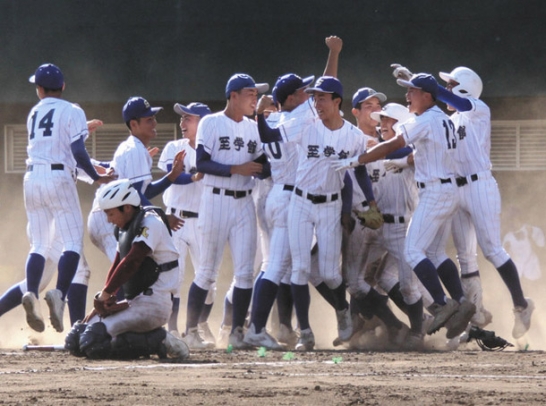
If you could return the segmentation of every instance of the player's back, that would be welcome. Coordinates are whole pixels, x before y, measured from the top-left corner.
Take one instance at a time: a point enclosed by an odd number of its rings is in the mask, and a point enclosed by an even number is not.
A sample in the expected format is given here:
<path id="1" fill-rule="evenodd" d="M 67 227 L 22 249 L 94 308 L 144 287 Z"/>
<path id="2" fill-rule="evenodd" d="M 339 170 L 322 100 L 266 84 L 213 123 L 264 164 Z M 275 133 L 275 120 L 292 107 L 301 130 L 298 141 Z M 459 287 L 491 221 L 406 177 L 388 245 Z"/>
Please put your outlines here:
<path id="1" fill-rule="evenodd" d="M 28 140 L 27 152 L 28 156 L 27 165 L 46 164 L 61 164 L 70 169 L 74 169 L 76 163 L 71 150 L 71 144 L 78 139 L 86 136 L 88 132 L 85 114 L 81 108 L 62 99 L 49 97 L 41 100 L 30 112 L 27 120 Z"/>

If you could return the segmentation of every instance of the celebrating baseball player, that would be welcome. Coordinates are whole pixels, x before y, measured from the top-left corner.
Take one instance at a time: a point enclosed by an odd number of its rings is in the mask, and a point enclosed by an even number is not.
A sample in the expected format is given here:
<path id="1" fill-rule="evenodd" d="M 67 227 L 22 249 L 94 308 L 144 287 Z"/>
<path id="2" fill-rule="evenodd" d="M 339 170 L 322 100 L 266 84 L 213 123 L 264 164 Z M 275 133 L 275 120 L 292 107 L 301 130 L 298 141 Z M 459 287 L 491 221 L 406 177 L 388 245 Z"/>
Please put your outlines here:
<path id="1" fill-rule="evenodd" d="M 453 237 L 461 270 L 463 287 L 468 298 L 474 300 L 478 310 L 479 317 L 472 319 L 479 326 L 483 326 L 490 321 L 490 313 L 482 305 L 482 291 L 477 262 L 476 239 L 485 256 L 496 268 L 508 289 L 513 300 L 515 321 L 512 334 L 516 339 L 524 335 L 530 327 L 532 313 L 535 305 L 532 300 L 524 297 L 516 267 L 514 263 L 502 246 L 500 232 L 500 221 L 501 201 L 497 183 L 491 173 L 490 148 L 490 111 L 487 105 L 479 99 L 483 86 L 481 79 L 474 71 L 466 67 L 457 67 L 450 73 L 440 72 L 440 77 L 447 83 L 446 88 L 438 85 L 438 99 L 446 104 L 449 110 L 454 112 L 451 116 L 458 138 L 458 143 L 455 153 L 455 159 L 458 163 L 459 172 L 456 180 L 459 190 L 460 208 L 453 219 L 452 227 Z"/>
<path id="2" fill-rule="evenodd" d="M 270 128 L 265 121 L 262 114 L 257 114 L 261 140 L 268 143 L 281 142 L 298 142 L 302 150 L 295 181 L 294 195 L 290 199 L 288 218 L 288 230 L 290 250 L 292 257 L 292 270 L 291 283 L 296 313 L 301 331 L 296 350 L 310 350 L 314 348 L 315 340 L 309 323 L 308 312 L 310 298 L 308 287 L 310 267 L 310 251 L 314 233 L 318 243 L 318 255 L 320 276 L 332 292 L 338 323 L 338 335 L 343 340 L 347 340 L 352 334 L 351 319 L 339 265 L 342 232 L 341 225 L 341 192 L 344 176 L 331 168 L 330 162 L 343 158 L 356 156 L 366 150 L 363 133 L 341 117 L 340 110 L 343 94 L 343 88 L 339 80 L 330 76 L 323 76 L 317 80 L 314 87 L 304 90 L 313 95 L 314 105 L 319 118 L 311 120 L 291 120 L 274 129 Z M 357 173 L 357 180 L 370 195 L 369 201 L 374 200 L 365 166 Z"/>
<path id="3" fill-rule="evenodd" d="M 179 176 L 185 182 L 173 185 L 164 192 L 163 201 L 166 207 L 166 212 L 174 215 L 184 220 L 184 226 L 173 233 L 173 240 L 179 253 L 179 263 L 180 279 L 182 283 L 184 275 L 186 257 L 189 252 L 192 263 L 195 270 L 199 269 L 199 262 L 201 245 L 197 222 L 203 186 L 201 181 L 204 175 L 196 170 L 196 137 L 199 120 L 212 112 L 207 105 L 196 102 L 187 105 L 175 104 L 173 108 L 176 113 L 181 116 L 180 121 L 180 127 L 183 138 L 167 143 L 163 150 L 158 163 L 158 167 L 166 172 L 170 171 L 177 152 L 185 151 L 184 165 L 185 171 Z M 200 317 L 198 326 L 206 342 L 214 343 L 214 339 L 207 322 L 213 304 L 216 288 L 215 283 L 210 289 Z M 168 330 L 178 332 L 177 321 L 179 313 L 180 299 L 180 288 L 173 298 L 173 310 L 168 323 Z M 187 337 L 186 342 L 191 349 L 201 348 L 203 341 L 193 342 Z"/>
<path id="4" fill-rule="evenodd" d="M 455 180 L 457 172 L 457 163 L 452 155 L 457 146 L 454 124 L 449 119 L 436 105 L 438 83 L 432 75 L 421 73 L 412 76 L 410 80 L 398 79 L 396 83 L 407 88 L 406 98 L 410 111 L 417 116 L 398 126 L 397 136 L 372 148 L 358 157 L 345 159 L 334 163 L 337 168 L 353 167 L 375 161 L 408 144 L 414 144 L 415 179 L 419 189 L 419 202 L 408 230 L 405 246 L 405 258 L 423 284 L 433 297 L 434 303 L 429 310 L 434 314 L 434 319 L 428 330 L 430 335 L 445 325 L 448 330 L 446 336 L 452 339 L 463 332 L 476 309 L 473 303 L 465 299 L 456 265 L 446 266 L 442 261 L 443 269 L 442 273 L 438 272 L 437 267 L 427 256 L 444 249 L 450 230 L 451 219 L 458 207 L 458 192 Z M 450 293 L 452 299 L 447 299 L 439 277 Z M 446 263 L 452 260 L 444 259 Z"/>
<path id="5" fill-rule="evenodd" d="M 26 313 L 27 322 L 32 329 L 41 332 L 45 327 L 38 299 L 38 292 L 44 269 L 46 259 L 51 249 L 53 236 L 57 235 L 63 243 L 63 251 L 59 259 L 56 287 L 46 293 L 45 298 L 50 311 L 50 319 L 55 331 L 63 332 L 63 317 L 65 301 L 69 287 L 76 272 L 83 245 L 83 219 L 74 178 L 76 164 L 82 169 L 97 183 L 106 183 L 114 179 L 114 175 L 108 174 L 99 175 L 91 163 L 84 144 L 88 131 L 85 114 L 81 108 L 61 99 L 65 86 L 64 77 L 60 69 L 52 64 L 43 64 L 28 80 L 36 85 L 36 93 L 40 101 L 29 113 L 27 124 L 29 138 L 27 150 L 27 170 L 24 180 L 24 194 L 31 245 L 26 267 L 27 292 L 23 295 L 21 300 Z"/>
<path id="6" fill-rule="evenodd" d="M 209 290 L 216 281 L 225 244 L 229 242 L 232 256 L 235 282 L 233 290 L 233 308 L 232 331 L 229 337 L 229 343 L 234 349 L 245 348 L 243 327 L 252 295 L 254 261 L 257 247 L 257 231 L 255 207 L 251 194 L 254 183 L 253 176 L 262 176 L 263 166 L 268 161 L 262 150 L 256 123 L 246 117 L 255 113 L 258 92 L 266 92 L 270 85 L 263 83 L 256 84 L 248 74 L 239 73 L 233 75 L 226 84 L 225 93 L 227 104 L 223 111 L 206 116 L 200 121 L 197 132 L 197 171 L 205 174 L 198 223 L 201 233 L 202 242 L 200 264 L 188 294 L 186 333 L 186 340 L 199 342 L 198 322 Z"/>
<path id="7" fill-rule="evenodd" d="M 127 178 L 111 183 L 100 191 L 99 204 L 110 222 L 116 226 L 115 232 L 118 242 L 118 249 L 116 257 L 108 273 L 104 287 L 94 298 L 94 308 L 82 323 L 76 323 L 66 338 L 65 345 L 74 355 L 96 358 L 134 358 L 156 354 L 161 358 L 169 357 L 183 359 L 189 357 L 189 349 L 182 340 L 167 332 L 161 326 L 167 322 L 171 311 L 171 295 L 177 291 L 179 285 L 178 260 L 178 253 L 172 241 L 167 218 L 160 209 L 152 207 L 142 208 L 140 195 Z M 122 302 L 117 302 L 116 293 L 122 286 L 126 300 Z"/>

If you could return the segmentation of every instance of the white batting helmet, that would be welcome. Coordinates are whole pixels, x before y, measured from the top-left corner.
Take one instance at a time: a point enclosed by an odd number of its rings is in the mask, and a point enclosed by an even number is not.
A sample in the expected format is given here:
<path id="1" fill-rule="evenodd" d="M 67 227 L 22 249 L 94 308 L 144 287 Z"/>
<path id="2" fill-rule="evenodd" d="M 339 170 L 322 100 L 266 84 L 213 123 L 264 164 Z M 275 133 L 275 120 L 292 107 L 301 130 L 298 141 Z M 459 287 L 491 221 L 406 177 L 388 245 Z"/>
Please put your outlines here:
<path id="1" fill-rule="evenodd" d="M 445 82 L 454 81 L 459 83 L 451 89 L 453 93 L 461 97 L 470 97 L 479 98 L 483 89 L 483 84 L 481 78 L 472 70 L 466 67 L 457 67 L 450 73 L 440 72 L 439 75 Z"/>
<path id="2" fill-rule="evenodd" d="M 381 111 L 371 113 L 370 116 L 372 119 L 379 122 L 382 116 L 389 117 L 399 121 L 395 124 L 394 124 L 393 128 L 396 132 L 399 124 L 400 124 L 415 116 L 409 112 L 408 108 L 402 105 L 395 103 L 388 103 L 383 107 Z"/>
<path id="3" fill-rule="evenodd" d="M 99 206 L 101 210 L 105 210 L 119 207 L 128 204 L 134 206 L 139 206 L 141 202 L 141 198 L 137 191 L 132 185 L 128 179 L 123 179 L 114 181 L 106 185 L 106 186 L 101 192 L 99 198 Z"/>

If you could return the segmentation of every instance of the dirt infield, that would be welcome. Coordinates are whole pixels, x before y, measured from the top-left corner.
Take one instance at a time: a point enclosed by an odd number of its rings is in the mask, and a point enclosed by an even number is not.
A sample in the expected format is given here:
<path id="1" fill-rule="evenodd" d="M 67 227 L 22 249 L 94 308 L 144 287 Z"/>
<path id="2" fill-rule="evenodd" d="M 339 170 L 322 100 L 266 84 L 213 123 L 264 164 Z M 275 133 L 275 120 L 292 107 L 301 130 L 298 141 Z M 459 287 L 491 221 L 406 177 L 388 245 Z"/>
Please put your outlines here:
<path id="1" fill-rule="evenodd" d="M 228 354 L 222 350 L 193 353 L 189 361 L 182 363 L 164 363 L 154 358 L 136 361 L 95 361 L 73 357 L 65 352 L 40 352 L 1 350 L 0 355 L 0 405 L 93 405 L 97 404 L 118 405 L 397 405 L 522 405 L 545 404 L 546 358 L 543 351 L 517 351 L 489 352 L 462 350 L 450 352 L 405 353 L 326 351 L 293 354 L 293 360 L 284 352 L 266 352 L 263 357 L 256 351 L 241 351 Z"/>

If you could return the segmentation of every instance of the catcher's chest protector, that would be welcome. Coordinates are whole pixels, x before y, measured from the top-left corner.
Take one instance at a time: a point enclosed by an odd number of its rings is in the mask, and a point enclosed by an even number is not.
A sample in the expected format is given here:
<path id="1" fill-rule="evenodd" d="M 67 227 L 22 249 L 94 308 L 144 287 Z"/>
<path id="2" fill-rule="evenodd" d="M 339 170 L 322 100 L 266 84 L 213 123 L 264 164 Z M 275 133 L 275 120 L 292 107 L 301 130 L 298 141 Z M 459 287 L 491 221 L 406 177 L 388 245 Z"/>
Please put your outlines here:
<path id="1" fill-rule="evenodd" d="M 142 228 L 142 222 L 147 212 L 154 211 L 158 214 L 171 234 L 167 219 L 164 213 L 159 207 L 151 206 L 147 206 L 142 208 L 126 227 L 126 229 L 115 228 L 115 236 L 119 243 L 120 259 L 123 259 L 129 252 L 136 236 L 140 235 Z M 137 271 L 130 280 L 123 284 L 125 298 L 132 299 L 147 289 L 157 281 L 160 272 L 158 264 L 150 257 L 147 256 Z"/>

